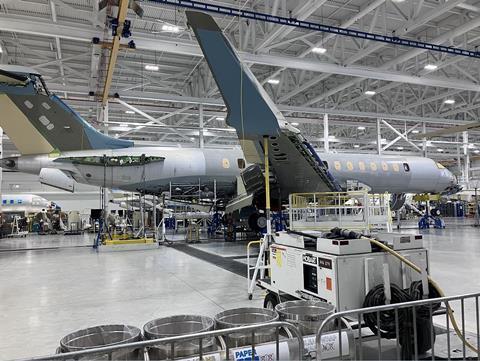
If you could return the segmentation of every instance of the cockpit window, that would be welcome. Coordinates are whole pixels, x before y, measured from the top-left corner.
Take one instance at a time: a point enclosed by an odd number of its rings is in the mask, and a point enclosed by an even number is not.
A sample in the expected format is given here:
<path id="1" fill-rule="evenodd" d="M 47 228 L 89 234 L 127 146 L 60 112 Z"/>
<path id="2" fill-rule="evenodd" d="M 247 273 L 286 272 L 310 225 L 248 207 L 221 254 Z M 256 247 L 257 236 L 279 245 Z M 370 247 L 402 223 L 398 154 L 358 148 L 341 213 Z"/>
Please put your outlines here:
<path id="1" fill-rule="evenodd" d="M 409 172 L 410 170 L 409 164 L 407 163 L 403 163 L 403 165 L 405 172 Z"/>
<path id="2" fill-rule="evenodd" d="M 437 162 L 436 164 L 439 169 L 445 169 L 445 167 L 441 164 Z"/>
<path id="3" fill-rule="evenodd" d="M 237 164 L 239 169 L 244 169 L 246 165 L 245 162 L 246 161 L 242 158 L 238 158 L 237 160 Z"/>
<path id="4" fill-rule="evenodd" d="M 42 77 L 34 75 L 30 76 L 34 86 L 34 87 L 38 94 L 49 95 L 49 92 L 44 81 Z"/>

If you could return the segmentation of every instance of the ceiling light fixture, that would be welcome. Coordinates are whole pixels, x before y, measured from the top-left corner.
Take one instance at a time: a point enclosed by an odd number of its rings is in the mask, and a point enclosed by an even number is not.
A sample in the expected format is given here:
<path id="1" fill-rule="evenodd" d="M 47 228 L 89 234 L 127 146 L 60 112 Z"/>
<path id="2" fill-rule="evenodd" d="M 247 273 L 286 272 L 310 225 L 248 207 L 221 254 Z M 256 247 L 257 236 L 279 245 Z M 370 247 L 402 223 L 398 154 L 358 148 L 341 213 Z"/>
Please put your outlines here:
<path id="1" fill-rule="evenodd" d="M 414 134 L 418 134 L 421 132 L 418 130 L 412 130 L 412 133 Z"/>
<path id="2" fill-rule="evenodd" d="M 438 152 L 442 152 L 445 151 L 441 148 L 438 148 L 437 151 Z"/>
<path id="3" fill-rule="evenodd" d="M 128 114 L 135 114 L 135 111 L 131 110 L 126 110 L 125 113 Z"/>
<path id="4" fill-rule="evenodd" d="M 354 148 L 359 148 L 360 146 L 361 145 L 355 144 L 354 143 Z"/>
<path id="5" fill-rule="evenodd" d="M 326 53 L 327 50 L 325 48 L 321 47 L 315 47 L 310 50 L 314 53 L 318 54 L 322 54 Z"/>
<path id="6" fill-rule="evenodd" d="M 455 102 L 455 100 L 453 99 L 448 99 L 444 100 L 444 103 L 450 105 L 454 104 Z"/>
<path id="7" fill-rule="evenodd" d="M 367 129 L 363 126 L 358 126 L 357 129 L 360 130 L 364 130 Z"/>
<path id="8" fill-rule="evenodd" d="M 368 90 L 363 93 L 368 96 L 372 96 L 376 94 L 376 92 L 371 90 Z"/>
<path id="9" fill-rule="evenodd" d="M 162 26 L 162 31 L 169 32 L 177 33 L 181 30 L 180 29 L 178 26 L 165 24 L 163 25 Z"/>
<path id="10" fill-rule="evenodd" d="M 403 150 L 404 148 L 401 146 L 399 146 L 395 149 L 399 150 Z"/>
<path id="11" fill-rule="evenodd" d="M 270 84 L 274 85 L 278 85 L 280 82 L 280 80 L 276 79 L 269 79 L 266 81 Z"/>
<path id="12" fill-rule="evenodd" d="M 294 126 L 298 126 L 300 124 L 297 122 L 292 122 L 291 124 Z"/>
<path id="13" fill-rule="evenodd" d="M 157 71 L 159 70 L 159 66 L 158 65 L 148 64 L 146 66 L 145 64 L 145 69 L 151 71 Z"/>
<path id="14" fill-rule="evenodd" d="M 477 149 L 477 150 L 472 151 L 476 154 L 480 153 L 480 150 Z"/>
<path id="15" fill-rule="evenodd" d="M 3 53 L 3 49 L 1 45 L 0 46 L 0 54 Z"/>
<path id="16" fill-rule="evenodd" d="M 216 120 L 221 121 L 225 120 L 225 118 L 221 116 L 219 116 L 215 118 Z"/>
<path id="17" fill-rule="evenodd" d="M 122 123 L 118 125 L 123 128 L 127 128 L 128 126 L 128 124 Z"/>
<path id="18" fill-rule="evenodd" d="M 438 66 L 434 64 L 426 64 L 424 67 L 425 70 L 433 71 L 439 68 L 438 67 Z"/>

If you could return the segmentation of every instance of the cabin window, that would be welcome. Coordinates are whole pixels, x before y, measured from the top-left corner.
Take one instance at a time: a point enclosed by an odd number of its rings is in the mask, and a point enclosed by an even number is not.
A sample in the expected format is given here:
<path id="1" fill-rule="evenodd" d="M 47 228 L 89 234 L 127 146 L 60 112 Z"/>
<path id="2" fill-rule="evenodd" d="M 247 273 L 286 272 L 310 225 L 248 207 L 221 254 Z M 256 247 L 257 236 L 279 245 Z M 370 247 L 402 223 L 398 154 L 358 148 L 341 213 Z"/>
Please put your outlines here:
<path id="1" fill-rule="evenodd" d="M 329 169 L 329 166 L 327 161 L 322 161 L 323 164 L 326 169 Z"/>
<path id="2" fill-rule="evenodd" d="M 22 204 L 22 200 L 20 199 L 18 199 L 17 202 L 17 204 Z"/>
<path id="3" fill-rule="evenodd" d="M 14 199 L 10 200 L 10 204 L 14 204 L 14 200 L 12 200 Z"/>
<path id="4" fill-rule="evenodd" d="M 383 162 L 381 163 L 383 171 L 386 171 L 384 172 L 388 171 L 388 164 L 385 162 Z"/>
<path id="5" fill-rule="evenodd" d="M 237 164 L 239 169 L 244 169 L 246 164 L 245 165 L 245 160 L 242 158 L 238 158 L 237 160 Z"/>
<path id="6" fill-rule="evenodd" d="M 334 164 L 335 169 L 338 171 L 342 170 L 341 169 L 341 162 L 339 161 L 335 161 Z"/>
<path id="7" fill-rule="evenodd" d="M 366 166 L 364 161 L 359 161 L 358 165 L 360 170 L 363 171 L 367 170 L 366 169 Z"/>
<path id="8" fill-rule="evenodd" d="M 7 204 L 7 200 L 2 200 L 2 204 L 5 205 Z"/>
<path id="9" fill-rule="evenodd" d="M 407 163 L 403 163 L 403 165 L 405 172 L 409 172 L 410 170 L 409 164 Z"/>
<path id="10" fill-rule="evenodd" d="M 350 161 L 349 160 L 346 164 L 347 168 L 349 171 L 353 171 L 353 163 Z"/>
<path id="11" fill-rule="evenodd" d="M 393 163 L 392 166 L 393 171 L 395 172 L 399 172 L 399 165 L 397 163 Z"/>
<path id="12" fill-rule="evenodd" d="M 370 169 L 373 171 L 377 171 L 377 164 L 375 162 L 371 162 L 370 165 Z"/>

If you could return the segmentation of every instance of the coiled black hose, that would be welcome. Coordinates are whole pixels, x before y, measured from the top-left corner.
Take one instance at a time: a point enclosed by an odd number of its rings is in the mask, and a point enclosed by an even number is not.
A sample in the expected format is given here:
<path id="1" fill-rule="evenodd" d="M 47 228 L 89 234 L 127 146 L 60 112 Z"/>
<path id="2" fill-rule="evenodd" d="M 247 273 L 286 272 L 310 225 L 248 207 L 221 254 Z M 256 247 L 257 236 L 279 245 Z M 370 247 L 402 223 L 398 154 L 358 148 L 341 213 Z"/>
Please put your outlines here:
<path id="1" fill-rule="evenodd" d="M 401 308 L 397 309 L 398 319 L 395 319 L 395 310 L 389 310 L 378 312 L 378 320 L 376 312 L 363 314 L 365 323 L 375 335 L 380 334 L 381 338 L 392 339 L 397 337 L 395 322 L 397 321 L 399 326 L 398 334 L 399 342 L 402 347 L 402 359 L 409 360 L 413 358 L 415 350 L 414 344 L 416 333 L 417 353 L 422 354 L 431 348 L 435 338 L 435 332 L 432 340 L 432 325 L 431 314 L 440 307 L 440 304 L 434 304 L 431 311 L 429 306 L 418 306 L 415 310 L 415 324 L 413 321 L 414 314 L 412 308 Z M 404 290 L 394 284 L 391 285 L 391 304 L 423 299 L 423 290 L 421 281 L 414 281 L 409 288 Z M 384 305 L 386 300 L 383 283 L 371 289 L 364 299 L 363 307 L 371 307 Z M 438 293 L 433 286 L 429 282 L 429 297 L 432 298 L 438 297 Z M 416 332 L 414 332 L 414 323 L 416 326 Z"/>

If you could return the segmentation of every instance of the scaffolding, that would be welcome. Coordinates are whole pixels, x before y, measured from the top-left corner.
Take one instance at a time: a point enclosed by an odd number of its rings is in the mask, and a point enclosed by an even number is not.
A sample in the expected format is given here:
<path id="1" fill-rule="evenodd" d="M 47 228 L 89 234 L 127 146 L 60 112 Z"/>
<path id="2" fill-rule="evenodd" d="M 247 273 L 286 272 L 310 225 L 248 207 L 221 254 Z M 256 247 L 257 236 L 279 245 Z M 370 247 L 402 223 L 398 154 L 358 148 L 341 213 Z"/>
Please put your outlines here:
<path id="1" fill-rule="evenodd" d="M 389 204 L 389 199 L 387 194 L 370 194 L 365 191 L 353 191 L 351 192 L 296 193 L 289 196 L 289 219 L 290 229 L 299 231 L 310 230 L 327 231 L 335 227 L 338 227 L 361 231 L 368 234 L 373 229 L 385 229 L 388 231 L 392 231 L 392 219 Z"/>

